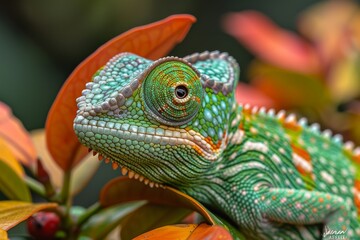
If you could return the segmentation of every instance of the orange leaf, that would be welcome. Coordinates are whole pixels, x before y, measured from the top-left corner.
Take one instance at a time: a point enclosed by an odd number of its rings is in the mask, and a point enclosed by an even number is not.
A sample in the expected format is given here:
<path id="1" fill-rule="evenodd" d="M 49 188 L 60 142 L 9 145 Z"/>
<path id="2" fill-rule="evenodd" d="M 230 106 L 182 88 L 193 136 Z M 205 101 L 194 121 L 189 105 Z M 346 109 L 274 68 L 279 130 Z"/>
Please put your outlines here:
<path id="1" fill-rule="evenodd" d="M 275 101 L 265 94 L 258 89 L 250 85 L 242 83 L 239 83 L 236 89 L 235 93 L 236 101 L 241 104 L 245 104 L 247 103 L 251 105 L 252 106 L 263 106 L 269 108 L 276 107 L 276 105 Z"/>
<path id="2" fill-rule="evenodd" d="M 19 177 L 23 177 L 24 175 L 24 171 L 20 163 L 18 162 L 10 149 L 10 147 L 4 140 L 0 138 L 0 161 L 2 161 L 6 163 Z"/>
<path id="3" fill-rule="evenodd" d="M 57 203 L 40 203 L 36 204 L 27 202 L 15 201 L 1 201 L 0 204 L 0 229 L 6 230 L 6 231 L 15 226 L 19 223 L 25 220 L 29 217 L 35 213 L 44 209 L 53 208 L 57 207 Z"/>
<path id="4" fill-rule="evenodd" d="M 0 239 L 4 240 L 8 240 L 9 239 L 6 231 L 5 231 L 1 229 L 0 230 Z"/>
<path id="5" fill-rule="evenodd" d="M 287 69 L 305 73 L 318 73 L 320 69 L 320 61 L 313 47 L 296 35 L 280 28 L 265 16 L 258 12 L 252 11 L 244 11 L 239 13 L 232 13 L 227 15 L 225 19 L 225 30 L 252 51 L 259 57 L 268 62 Z"/>
<path id="6" fill-rule="evenodd" d="M 157 22 L 130 30 L 118 36 L 106 43 L 87 58 L 75 69 L 64 84 L 53 104 L 48 115 L 46 126 L 47 144 L 50 152 L 57 164 L 64 170 L 68 170 L 78 163 L 87 153 L 85 148 L 78 141 L 73 130 L 73 120 L 75 117 L 77 108 L 75 100 L 80 96 L 86 82 L 89 82 L 94 73 L 108 61 L 113 56 L 121 52 L 132 52 L 151 59 L 156 59 L 163 56 L 169 52 L 175 44 L 183 40 L 195 18 L 190 15 L 174 15 Z"/>
<path id="7" fill-rule="evenodd" d="M 5 103 L 0 102 L 0 136 L 7 144 L 10 148 L 13 154 L 15 155 L 16 159 L 23 163 L 24 165 L 29 166 L 35 162 L 37 154 L 28 133 L 19 120 L 13 116 L 9 107 Z"/>
<path id="8" fill-rule="evenodd" d="M 212 240 L 231 240 L 233 239 L 230 233 L 222 227 L 216 225 L 212 226 L 202 223 L 204 224 L 200 224 L 190 236 L 187 240 L 197 240 L 201 239 Z"/>
<path id="9" fill-rule="evenodd" d="M 160 239 L 166 239 L 189 240 L 197 240 L 201 239 L 212 240 L 231 240 L 233 239 L 229 232 L 223 228 L 219 226 L 211 226 L 203 223 L 199 225 L 193 224 L 183 224 L 167 226 L 161 227 L 145 233 L 133 239 L 136 240 L 140 240 L 147 239 L 145 240 Z"/>
<path id="10" fill-rule="evenodd" d="M 188 239 L 192 232 L 196 229 L 197 225 L 198 224 L 181 224 L 177 225 L 174 225 L 161 227 L 150 231 L 140 235 L 140 236 L 134 238 L 133 240 L 146 240 L 169 239 L 184 240 Z"/>

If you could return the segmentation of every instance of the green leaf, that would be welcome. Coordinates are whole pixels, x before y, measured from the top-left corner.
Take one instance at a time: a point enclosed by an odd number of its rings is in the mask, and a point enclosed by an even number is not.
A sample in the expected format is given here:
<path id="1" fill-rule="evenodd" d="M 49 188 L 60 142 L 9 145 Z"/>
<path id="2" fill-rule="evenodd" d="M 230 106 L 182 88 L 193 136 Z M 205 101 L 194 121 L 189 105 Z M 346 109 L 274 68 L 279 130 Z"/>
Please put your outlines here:
<path id="1" fill-rule="evenodd" d="M 80 235 L 84 237 L 84 236 L 88 236 L 94 240 L 99 239 L 103 239 L 114 229 L 118 226 L 123 217 L 127 215 L 133 211 L 137 209 L 146 203 L 145 201 L 139 201 L 137 202 L 127 203 L 110 207 L 100 211 L 92 217 L 85 223 L 81 229 Z"/>
<path id="2" fill-rule="evenodd" d="M 120 234 L 122 240 L 129 240 L 141 234 L 159 227 L 178 223 L 192 212 L 191 210 L 172 206 L 168 206 L 150 203 L 149 203 L 137 209 L 125 217 L 121 223 L 121 230 Z"/>
<path id="3" fill-rule="evenodd" d="M 337 102 L 348 102 L 357 97 L 360 96 L 360 52 L 354 52 L 349 56 L 334 64 L 330 70 L 328 80 L 328 86 L 331 93 L 333 99 Z"/>
<path id="4" fill-rule="evenodd" d="M 250 75 L 251 83 L 257 88 L 277 102 L 277 105 L 282 108 L 306 107 L 307 108 L 318 109 L 323 107 L 327 104 L 331 103 L 330 95 L 323 82 L 316 76 L 293 72 L 260 62 L 256 61 L 250 68 Z"/>
<path id="5" fill-rule="evenodd" d="M 360 101 L 356 102 L 354 102 L 354 103 L 350 105 L 350 108 L 347 113 L 348 115 L 348 119 L 350 123 L 349 135 L 350 135 L 352 140 L 356 143 L 356 145 L 360 146 L 360 105 Z"/>
<path id="6" fill-rule="evenodd" d="M 31 202 L 31 197 L 30 192 L 26 184 L 13 169 L 7 165 L 4 161 L 0 161 L 0 191 L 4 193 L 9 199 L 14 200 L 20 200 L 24 201 Z"/>

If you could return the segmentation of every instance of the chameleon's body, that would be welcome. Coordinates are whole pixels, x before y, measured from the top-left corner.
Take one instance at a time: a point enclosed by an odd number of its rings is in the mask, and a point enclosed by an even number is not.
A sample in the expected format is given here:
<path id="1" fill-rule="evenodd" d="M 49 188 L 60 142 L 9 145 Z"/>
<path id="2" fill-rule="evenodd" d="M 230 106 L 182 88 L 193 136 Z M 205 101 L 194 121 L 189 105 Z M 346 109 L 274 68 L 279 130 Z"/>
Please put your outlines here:
<path id="1" fill-rule="evenodd" d="M 128 53 L 118 55 L 111 59 L 104 68 L 99 70 L 78 99 L 79 109 L 74 124 L 75 131 L 82 143 L 100 154 L 103 158 L 113 162 L 114 167 L 121 166 L 123 172 L 152 186 L 160 184 L 172 186 L 192 196 L 209 207 L 227 215 L 249 239 L 316 239 L 347 236 L 351 239 L 360 239 L 359 212 L 360 204 L 359 173 L 360 149 L 353 150 L 351 144 L 343 144 L 338 136 L 332 137 L 327 131 L 320 133 L 317 125 L 307 126 L 303 120 L 298 121 L 290 114 L 287 118 L 281 111 L 276 115 L 270 110 L 239 106 L 234 100 L 234 91 L 240 70 L 235 60 L 226 54 L 217 52 L 194 54 L 183 59 L 168 57 L 154 62 Z"/>

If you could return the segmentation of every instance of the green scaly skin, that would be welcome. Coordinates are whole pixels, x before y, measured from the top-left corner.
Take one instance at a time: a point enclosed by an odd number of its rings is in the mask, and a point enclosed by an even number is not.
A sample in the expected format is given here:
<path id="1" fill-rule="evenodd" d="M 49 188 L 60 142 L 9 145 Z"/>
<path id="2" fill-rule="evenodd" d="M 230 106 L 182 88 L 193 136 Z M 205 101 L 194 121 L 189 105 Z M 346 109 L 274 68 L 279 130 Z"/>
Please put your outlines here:
<path id="1" fill-rule="evenodd" d="M 239 74 L 239 68 L 235 60 L 226 54 L 215 51 L 192 55 L 184 58 L 166 57 L 154 62 L 129 53 L 122 53 L 112 58 L 93 78 L 77 101 L 79 109 L 74 122 L 74 129 L 81 143 L 99 153 L 100 157 L 112 162 L 115 168 L 120 165 L 123 173 L 153 186 L 166 185 L 174 187 L 188 194 L 212 209 L 222 213 L 232 220 L 249 239 L 332 239 L 336 237 L 344 239 L 360 239 L 360 230 L 358 213 L 360 200 L 359 177 L 360 148 L 354 150 L 351 143 L 343 144 L 339 136 L 332 136 L 328 130 L 320 133 L 318 125 L 307 126 L 305 120 L 297 121 L 293 115 L 286 116 L 282 111 L 275 115 L 274 111 L 255 107 L 237 105 L 233 94 Z"/>

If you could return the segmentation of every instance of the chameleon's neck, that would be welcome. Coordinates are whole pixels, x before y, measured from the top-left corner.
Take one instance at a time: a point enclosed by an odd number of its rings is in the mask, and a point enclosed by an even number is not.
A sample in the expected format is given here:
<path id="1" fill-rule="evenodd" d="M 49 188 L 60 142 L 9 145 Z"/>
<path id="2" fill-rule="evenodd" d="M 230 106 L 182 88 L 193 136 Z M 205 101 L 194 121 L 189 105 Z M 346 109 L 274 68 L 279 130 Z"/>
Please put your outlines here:
<path id="1" fill-rule="evenodd" d="M 190 185 L 185 188 L 180 189 L 185 192 L 204 203 L 205 203 L 211 206 L 220 206 L 229 205 L 227 199 L 232 198 L 231 193 L 235 190 L 237 183 L 229 181 L 231 177 L 226 177 L 230 161 L 232 165 L 236 161 L 241 161 L 235 158 L 236 154 L 236 145 L 241 143 L 243 136 L 243 131 L 239 127 L 244 118 L 242 114 L 243 108 L 236 103 L 232 107 L 228 125 L 229 129 L 227 135 L 225 148 L 219 156 L 214 162 L 211 168 L 200 178 L 196 184 Z"/>
<path id="2" fill-rule="evenodd" d="M 214 207 L 226 213 L 226 215 L 231 216 L 232 220 L 238 223 L 243 223 L 242 215 L 239 209 L 248 201 L 252 201 L 250 194 L 245 194 L 252 191 L 252 186 L 256 186 L 260 187 L 265 185 L 269 185 L 271 178 L 268 171 L 256 157 L 253 153 L 244 150 L 244 143 L 248 140 L 251 133 L 247 132 L 243 127 L 247 120 L 242 106 L 236 104 L 232 108 L 229 125 L 226 147 L 215 162 L 213 166 L 201 180 L 203 182 L 187 189 L 181 189 L 208 206 Z M 261 178 L 257 175 L 261 174 Z"/>

